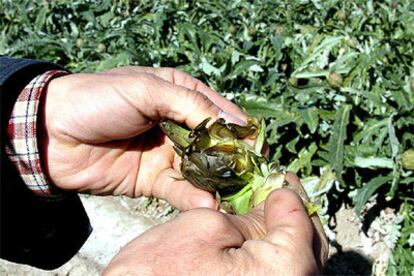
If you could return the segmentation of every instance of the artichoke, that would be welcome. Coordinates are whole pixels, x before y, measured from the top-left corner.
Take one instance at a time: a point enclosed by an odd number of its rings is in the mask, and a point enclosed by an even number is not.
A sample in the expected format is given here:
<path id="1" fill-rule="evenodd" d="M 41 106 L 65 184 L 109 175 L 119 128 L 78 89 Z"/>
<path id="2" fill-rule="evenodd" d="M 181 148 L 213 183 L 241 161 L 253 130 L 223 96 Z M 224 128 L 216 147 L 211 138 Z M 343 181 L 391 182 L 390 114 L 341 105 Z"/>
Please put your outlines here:
<path id="1" fill-rule="evenodd" d="M 414 149 L 409 149 L 405 151 L 404 151 L 402 155 L 401 156 L 401 162 L 404 169 L 410 170 L 414 170 Z"/>
<path id="2" fill-rule="evenodd" d="M 250 118 L 246 126 L 241 126 L 230 123 L 225 123 L 224 119 L 219 119 L 207 126 L 210 119 L 205 120 L 192 130 L 186 128 L 170 120 L 164 120 L 159 123 L 161 128 L 174 144 L 174 149 L 182 159 L 180 167 L 183 177 L 200 189 L 215 193 L 222 209 L 228 212 L 239 214 L 245 214 L 252 208 L 264 201 L 270 192 L 285 185 L 285 172 L 275 163 L 268 162 L 261 152 L 265 137 L 265 124 L 254 118 Z M 245 142 L 244 138 L 257 139 L 253 147 Z"/>

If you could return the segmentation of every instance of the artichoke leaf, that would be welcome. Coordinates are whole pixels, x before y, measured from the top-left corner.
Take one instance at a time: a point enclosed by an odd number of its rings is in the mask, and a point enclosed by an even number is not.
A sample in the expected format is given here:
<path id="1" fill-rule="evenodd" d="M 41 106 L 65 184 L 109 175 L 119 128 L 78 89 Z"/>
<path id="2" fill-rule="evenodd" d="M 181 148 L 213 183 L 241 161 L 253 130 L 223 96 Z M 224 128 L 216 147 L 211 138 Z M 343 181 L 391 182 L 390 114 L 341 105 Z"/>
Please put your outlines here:
<path id="1" fill-rule="evenodd" d="M 261 157 L 263 148 L 265 141 L 265 124 L 264 120 L 261 120 L 261 124 L 260 128 L 259 133 L 255 142 L 255 147 L 254 145 L 255 152 L 259 157 L 260 155 Z"/>
<path id="2" fill-rule="evenodd" d="M 182 151 L 192 143 L 194 139 L 190 137 L 189 138 L 190 131 L 180 126 L 180 125 L 169 120 L 162 120 L 159 124 L 160 127 L 163 132 L 167 135 L 170 140 L 174 143 L 175 147 Z"/>

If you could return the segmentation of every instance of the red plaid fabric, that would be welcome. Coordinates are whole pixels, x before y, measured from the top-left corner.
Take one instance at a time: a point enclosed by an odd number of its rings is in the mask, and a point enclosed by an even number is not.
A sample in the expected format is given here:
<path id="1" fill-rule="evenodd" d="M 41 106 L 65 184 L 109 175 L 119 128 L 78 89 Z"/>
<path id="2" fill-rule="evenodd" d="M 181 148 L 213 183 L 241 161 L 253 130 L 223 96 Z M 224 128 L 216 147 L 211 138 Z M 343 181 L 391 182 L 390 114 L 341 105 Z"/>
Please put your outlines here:
<path id="1" fill-rule="evenodd" d="M 67 72 L 58 70 L 52 70 L 36 77 L 22 90 L 14 106 L 8 125 L 8 133 L 11 146 L 6 146 L 6 152 L 11 160 L 17 168 L 23 180 L 29 189 L 33 191 L 37 195 L 52 199 L 55 199 L 62 196 L 49 182 L 42 169 L 39 155 L 37 129 L 38 109 L 41 95 L 46 88 L 49 81 L 53 78 L 67 74 Z"/>

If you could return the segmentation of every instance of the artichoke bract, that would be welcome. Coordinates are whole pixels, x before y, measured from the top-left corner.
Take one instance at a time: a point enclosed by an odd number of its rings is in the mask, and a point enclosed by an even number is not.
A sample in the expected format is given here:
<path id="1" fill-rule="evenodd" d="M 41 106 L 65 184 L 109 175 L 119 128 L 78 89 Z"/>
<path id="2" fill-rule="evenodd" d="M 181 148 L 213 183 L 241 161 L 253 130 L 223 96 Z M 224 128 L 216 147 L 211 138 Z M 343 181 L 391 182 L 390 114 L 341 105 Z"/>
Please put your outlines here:
<path id="1" fill-rule="evenodd" d="M 209 117 L 192 130 L 188 129 L 170 120 L 164 120 L 159 123 L 162 130 L 174 144 L 174 149 L 182 159 L 180 167 L 183 177 L 197 187 L 204 190 L 215 193 L 222 209 L 228 212 L 239 214 L 245 214 L 252 208 L 264 201 L 270 192 L 285 185 L 285 172 L 275 163 L 268 162 L 261 153 L 265 138 L 265 125 L 256 118 L 249 118 L 246 127 L 226 122 L 220 118 L 209 125 Z M 245 142 L 245 138 L 256 139 L 254 147 Z"/>

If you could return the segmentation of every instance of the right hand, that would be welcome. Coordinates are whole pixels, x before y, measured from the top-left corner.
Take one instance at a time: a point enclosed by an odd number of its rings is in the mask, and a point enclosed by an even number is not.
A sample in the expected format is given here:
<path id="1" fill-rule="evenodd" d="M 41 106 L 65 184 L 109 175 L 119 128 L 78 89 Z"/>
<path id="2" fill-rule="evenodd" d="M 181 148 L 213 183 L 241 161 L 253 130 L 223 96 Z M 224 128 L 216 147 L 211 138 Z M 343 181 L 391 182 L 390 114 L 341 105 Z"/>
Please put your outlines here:
<path id="1" fill-rule="evenodd" d="M 243 216 L 238 216 L 226 214 L 210 209 L 195 209 L 184 213 L 176 219 L 162 225 L 154 227 L 126 245 L 112 261 L 105 271 L 103 275 L 185 275 L 189 274 L 204 275 L 317 275 L 321 267 L 326 260 L 328 247 L 324 233 L 317 217 L 309 218 L 300 197 L 290 189 L 280 189 L 271 193 L 264 204 L 254 209 L 250 214 Z M 288 181 L 297 187 L 297 178 L 290 174 Z"/>

